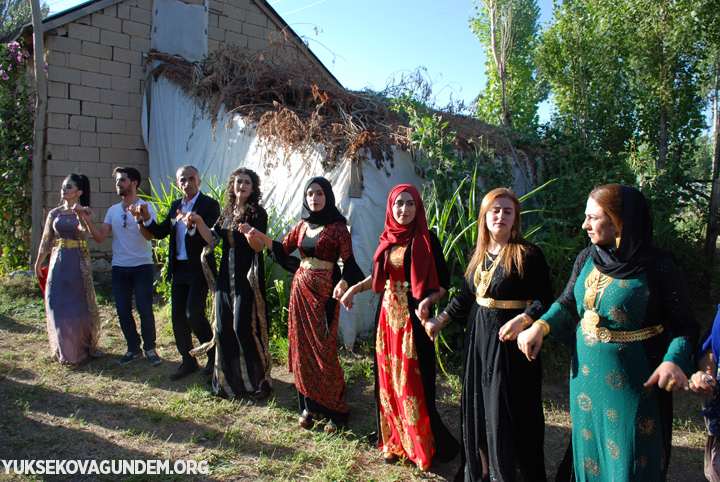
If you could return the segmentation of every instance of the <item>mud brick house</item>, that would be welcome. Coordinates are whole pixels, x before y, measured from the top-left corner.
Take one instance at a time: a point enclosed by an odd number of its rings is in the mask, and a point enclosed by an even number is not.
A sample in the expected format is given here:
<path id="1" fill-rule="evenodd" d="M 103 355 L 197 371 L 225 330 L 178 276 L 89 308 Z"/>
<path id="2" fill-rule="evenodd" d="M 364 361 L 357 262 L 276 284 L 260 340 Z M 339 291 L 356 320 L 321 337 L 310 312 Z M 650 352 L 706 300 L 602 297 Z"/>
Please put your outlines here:
<path id="1" fill-rule="evenodd" d="M 267 2 L 263 0 L 93 0 L 43 20 L 48 94 L 42 176 L 32 182 L 42 182 L 42 201 L 44 214 L 57 204 L 62 179 L 71 172 L 80 172 L 90 177 L 96 222 L 102 221 L 109 206 L 118 202 L 111 173 L 116 166 L 137 167 L 146 179 L 149 173 L 148 156 L 142 132 L 148 55 L 151 50 L 180 56 L 188 60 L 199 60 L 223 44 L 233 44 L 253 50 L 268 48 L 270 37 L 282 32 L 324 71 L 332 82 L 336 80 Z M 111 250 L 111 238 L 99 245 L 91 241 L 92 257 L 108 257 Z M 28 25 L 21 34 L 27 46 L 32 46 L 32 28 Z"/>

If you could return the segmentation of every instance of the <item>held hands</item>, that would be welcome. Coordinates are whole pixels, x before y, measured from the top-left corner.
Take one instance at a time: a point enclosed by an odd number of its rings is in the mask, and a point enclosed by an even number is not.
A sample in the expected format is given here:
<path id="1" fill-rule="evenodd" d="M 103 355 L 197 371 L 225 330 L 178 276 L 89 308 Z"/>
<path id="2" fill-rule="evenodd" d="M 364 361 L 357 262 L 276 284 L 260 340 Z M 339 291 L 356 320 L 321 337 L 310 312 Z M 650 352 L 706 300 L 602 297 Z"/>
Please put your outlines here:
<path id="1" fill-rule="evenodd" d="M 72 208 L 78 217 L 82 217 L 83 220 L 88 221 L 92 221 L 93 216 L 93 212 L 90 207 L 82 206 L 76 203 Z"/>
<path id="2" fill-rule="evenodd" d="M 177 218 L 176 218 L 178 222 L 182 221 L 186 226 L 189 230 L 194 228 L 197 223 L 202 221 L 202 218 L 196 213 L 191 211 L 186 213 L 178 212 Z"/>
<path id="3" fill-rule="evenodd" d="M 529 361 L 534 361 L 537 357 L 543 342 L 543 332 L 542 327 L 536 323 L 520 333 L 517 337 L 518 348 L 523 352 Z"/>
<path id="4" fill-rule="evenodd" d="M 436 336 L 439 334 L 442 328 L 442 323 L 437 318 L 433 317 L 434 318 L 430 318 L 422 320 L 421 321 L 426 332 L 432 341 L 435 341 Z"/>
<path id="5" fill-rule="evenodd" d="M 141 222 L 150 220 L 150 216 L 147 204 L 141 203 L 129 206 L 128 209 L 138 223 Z"/>
<path id="6" fill-rule="evenodd" d="M 351 287 L 344 292 L 340 299 L 341 304 L 344 306 L 347 311 L 351 310 L 354 305 L 354 296 L 359 290 L 357 283 Z"/>
<path id="7" fill-rule="evenodd" d="M 657 383 L 660 388 L 670 392 L 676 392 L 681 390 L 685 391 L 689 391 L 689 383 L 687 378 L 679 366 L 672 362 L 666 361 L 660 364 L 649 378 L 644 384 L 645 387 L 649 387 Z"/>
<path id="8" fill-rule="evenodd" d="M 689 382 L 689 388 L 697 393 L 702 394 L 712 393 L 717 383 L 716 379 L 711 375 L 702 371 L 699 371 L 693 374 Z"/>
<path id="9" fill-rule="evenodd" d="M 85 213 L 90 212 L 90 214 L 92 214 L 92 210 L 88 207 L 83 206 L 78 203 L 76 203 L 70 208 L 79 216 L 84 216 Z"/>
<path id="10" fill-rule="evenodd" d="M 499 331 L 499 338 L 502 342 L 515 340 L 519 334 L 523 332 L 523 317 L 519 316 L 516 316 L 501 327 Z"/>
<path id="11" fill-rule="evenodd" d="M 348 285 L 346 281 L 344 280 L 340 280 L 333 290 L 333 298 L 337 300 L 341 300 L 341 299 L 346 292 Z"/>
<path id="12" fill-rule="evenodd" d="M 429 298 L 430 297 L 425 297 L 418 305 L 415 311 L 416 316 L 421 320 L 427 320 L 430 314 L 430 310 L 432 303 Z"/>

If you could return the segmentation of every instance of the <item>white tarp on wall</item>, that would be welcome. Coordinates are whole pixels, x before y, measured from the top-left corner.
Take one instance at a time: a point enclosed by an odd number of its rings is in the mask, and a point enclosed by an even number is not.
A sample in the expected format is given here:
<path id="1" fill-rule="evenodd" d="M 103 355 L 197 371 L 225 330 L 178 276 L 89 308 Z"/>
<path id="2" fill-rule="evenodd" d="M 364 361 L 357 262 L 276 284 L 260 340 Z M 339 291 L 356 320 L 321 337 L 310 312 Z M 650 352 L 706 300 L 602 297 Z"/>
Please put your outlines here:
<path id="1" fill-rule="evenodd" d="M 211 121 L 203 116 L 197 104 L 182 93 L 180 89 L 166 80 L 162 79 L 157 82 L 149 82 L 150 102 L 143 102 L 143 134 L 149 155 L 150 178 L 154 185 L 171 182 L 179 165 L 190 164 L 197 166 L 205 180 L 214 176 L 223 187 L 230 172 L 241 165 L 254 170 L 260 175 L 264 207 L 275 206 L 286 222 L 300 217 L 304 184 L 309 177 L 320 175 L 325 176 L 333 185 L 338 207 L 347 216 L 352 236 L 354 253 L 359 265 L 366 275 L 370 274 L 373 256 L 383 229 L 387 196 L 394 185 L 410 182 L 420 189 L 422 183 L 414 170 L 413 161 L 408 153 L 400 151 L 395 152 L 393 168 L 378 170 L 374 162 L 362 161 L 363 185 L 362 198 L 349 198 L 350 175 L 349 162 L 343 162 L 329 172 L 323 171 L 320 153 L 316 151 L 306 168 L 298 154 L 290 154 L 289 166 L 281 165 L 267 175 L 262 158 L 263 147 L 253 129 L 248 127 L 243 117 L 234 115 L 230 127 L 226 129 L 229 118 L 226 114 L 218 122 L 214 137 Z M 373 325 L 378 298 L 366 293 L 358 296 L 353 310 L 349 313 L 342 309 L 340 318 L 341 340 L 351 348 L 357 335 L 368 331 Z"/>

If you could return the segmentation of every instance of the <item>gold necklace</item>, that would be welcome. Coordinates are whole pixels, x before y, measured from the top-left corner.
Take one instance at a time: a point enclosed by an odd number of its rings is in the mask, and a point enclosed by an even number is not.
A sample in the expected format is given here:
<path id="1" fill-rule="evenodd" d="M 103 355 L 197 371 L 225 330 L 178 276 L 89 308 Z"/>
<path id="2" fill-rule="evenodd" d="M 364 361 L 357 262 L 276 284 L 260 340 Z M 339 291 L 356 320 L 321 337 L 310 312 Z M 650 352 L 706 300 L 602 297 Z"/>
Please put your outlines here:
<path id="1" fill-rule="evenodd" d="M 491 260 L 491 266 L 487 269 L 483 269 L 484 259 L 479 268 L 481 269 L 476 269 L 474 280 L 478 296 L 485 297 L 490 283 L 501 258 L 502 259 L 505 248 L 505 246 L 493 261 L 488 252 L 485 256 Z"/>
<path id="2" fill-rule="evenodd" d="M 589 310 L 595 310 L 596 302 L 599 302 L 598 294 L 601 297 L 607 287 L 614 279 L 600 272 L 595 267 L 593 269 L 585 281 L 585 286 L 586 290 L 584 300 L 585 308 Z"/>

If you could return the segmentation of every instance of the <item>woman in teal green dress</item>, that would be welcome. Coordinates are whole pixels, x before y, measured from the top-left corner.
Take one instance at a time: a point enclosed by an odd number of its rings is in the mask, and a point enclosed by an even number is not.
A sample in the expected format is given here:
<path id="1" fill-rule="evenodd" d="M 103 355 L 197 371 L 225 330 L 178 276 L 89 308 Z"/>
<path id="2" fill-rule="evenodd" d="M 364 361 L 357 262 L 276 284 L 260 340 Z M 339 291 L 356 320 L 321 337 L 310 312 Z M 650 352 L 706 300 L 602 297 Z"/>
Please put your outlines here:
<path id="1" fill-rule="evenodd" d="M 698 327 L 692 311 L 682 274 L 669 253 L 652 245 L 652 221 L 647 203 L 643 195 L 634 188 L 613 184 L 597 187 L 589 196 L 583 228 L 588 232 L 592 245 L 580 253 L 565 291 L 546 313 L 518 337 L 518 345 L 529 359 L 536 359 L 544 336 L 549 334 L 574 349 L 570 377 L 570 409 L 573 423 L 571 447 L 558 473 L 558 480 L 617 482 L 628 481 L 662 482 L 666 480 L 671 444 L 672 392 L 689 389 L 687 374 L 693 373 L 690 358 L 698 337 Z"/>

